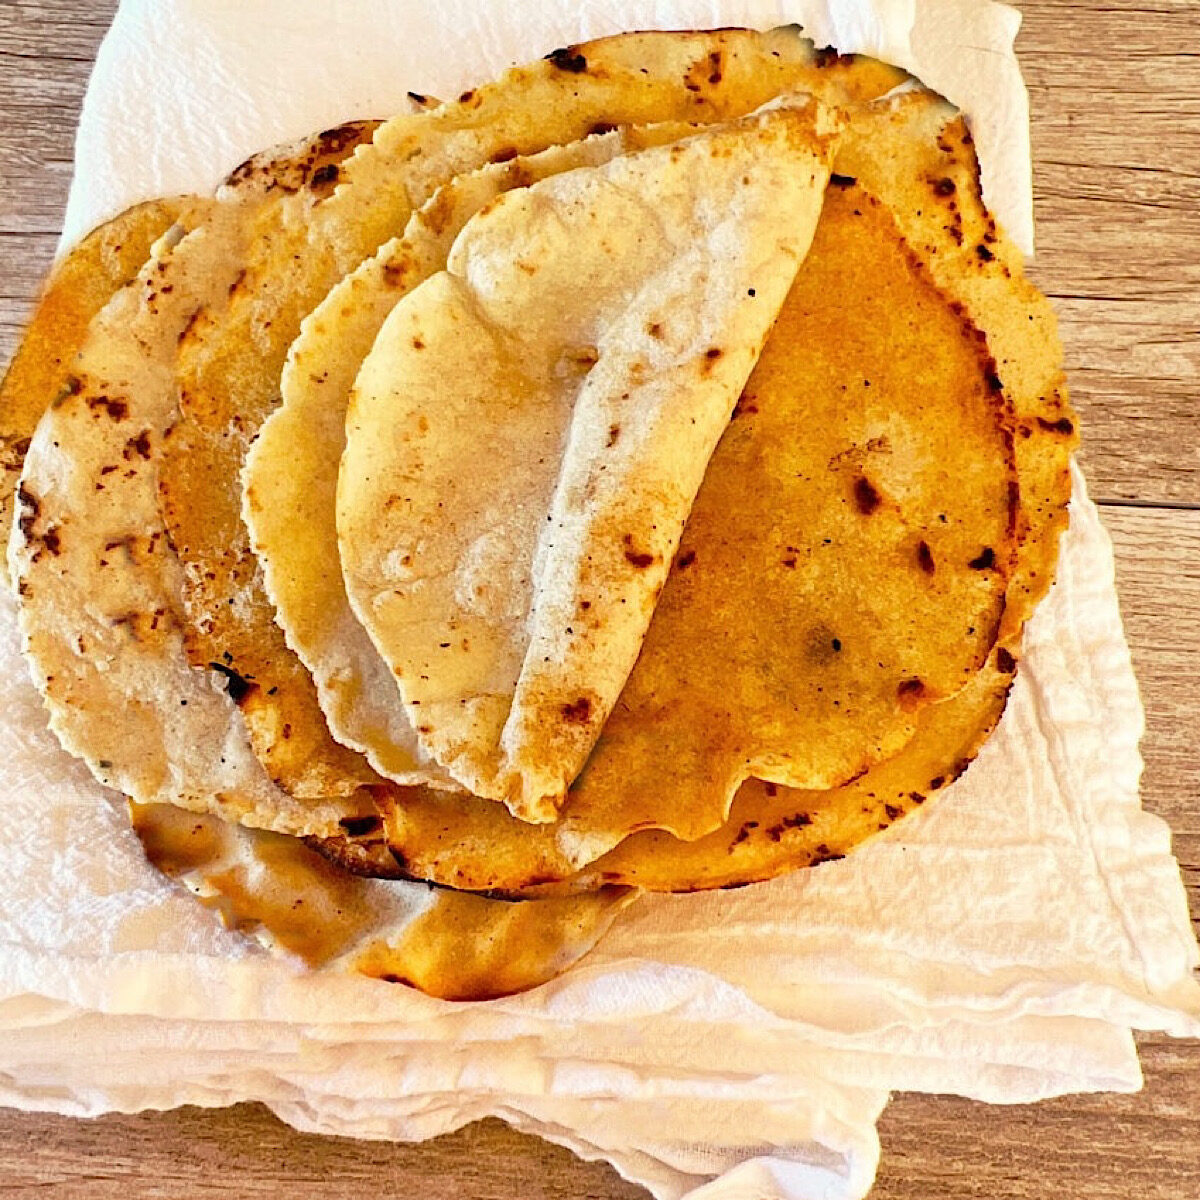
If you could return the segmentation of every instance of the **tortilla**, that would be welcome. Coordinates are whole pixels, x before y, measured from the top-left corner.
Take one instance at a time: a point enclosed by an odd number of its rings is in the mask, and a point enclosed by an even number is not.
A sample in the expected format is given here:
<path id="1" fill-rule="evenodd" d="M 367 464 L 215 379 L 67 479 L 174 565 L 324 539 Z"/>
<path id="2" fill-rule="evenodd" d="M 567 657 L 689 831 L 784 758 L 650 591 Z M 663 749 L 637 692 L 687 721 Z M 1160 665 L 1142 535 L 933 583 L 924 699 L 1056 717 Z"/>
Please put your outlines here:
<path id="1" fill-rule="evenodd" d="M 526 830 L 475 798 L 412 789 L 399 795 L 388 813 L 388 837 L 406 872 L 462 887 L 511 891 L 564 878 L 642 827 L 666 827 L 688 842 L 723 826 L 734 789 L 749 775 L 796 787 L 802 772 L 815 781 L 806 791 L 834 787 L 900 751 L 917 727 L 922 706 L 957 693 L 983 665 L 997 636 L 1015 535 L 1015 477 L 1006 408 L 980 337 L 914 261 L 883 207 L 845 180 L 831 188 L 816 240 L 742 399 L 740 411 L 711 461 L 636 668 L 556 826 Z"/>
<path id="2" fill-rule="evenodd" d="M 350 603 L 393 673 L 420 739 L 459 782 L 478 795 L 502 801 L 524 821 L 551 821 L 601 729 L 637 655 L 704 469 L 813 237 L 837 125 L 821 107 L 806 100 L 590 168 L 581 168 L 497 197 L 468 222 L 453 244 L 448 265 L 396 304 L 365 361 L 351 398 L 338 490 L 338 536 Z"/>
<path id="3" fill-rule="evenodd" d="M 786 872 L 840 859 L 927 802 L 964 773 L 1003 714 L 1016 661 L 1000 649 L 955 698 L 923 709 L 915 736 L 898 755 L 875 765 L 861 777 L 835 789 L 812 791 L 781 787 L 756 779 L 746 781 L 739 790 L 725 826 L 695 841 L 684 842 L 658 830 L 636 833 L 571 880 L 572 888 L 584 890 L 618 881 L 652 891 L 688 891 L 737 886 L 769 879 Z"/>
<path id="4" fill-rule="evenodd" d="M 852 113 L 838 156 L 837 170 L 853 173 L 887 202 L 910 244 L 920 246 L 930 274 L 983 328 L 1015 416 L 1015 455 L 1020 489 L 1019 546 L 1007 589 L 999 643 L 984 671 L 956 697 L 926 710 L 908 747 L 842 790 L 808 794 L 751 781 L 742 787 L 724 830 L 688 845 L 654 833 L 635 835 L 572 881 L 577 888 L 615 880 L 655 890 L 728 886 L 759 880 L 846 853 L 921 804 L 962 774 L 1000 719 L 1019 656 L 1022 627 L 1051 582 L 1070 495 L 1069 460 L 1078 439 L 1077 418 L 1067 403 L 1061 348 L 1050 303 L 1024 276 L 1020 254 L 991 218 L 982 201 L 977 162 L 965 123 L 945 101 L 926 92 L 895 98 L 872 116 Z"/>
<path id="5" fill-rule="evenodd" d="M 761 34 L 737 30 L 703 34 L 636 34 L 563 50 L 434 110 L 392 119 L 338 171 L 332 195 L 315 206 L 285 195 L 259 223 L 250 259 L 229 303 L 181 346 L 182 412 L 167 449 L 160 507 L 185 566 L 189 657 L 196 666 L 221 661 L 237 679 L 255 750 L 279 784 L 300 797 L 352 792 L 367 778 L 361 758 L 347 760 L 329 736 L 313 683 L 278 628 L 242 521 L 240 478 L 245 452 L 277 402 L 285 355 L 303 320 L 339 280 L 404 228 L 412 212 L 451 177 L 496 162 L 580 139 L 600 127 L 679 120 L 709 123 L 736 118 L 785 92 L 804 89 L 820 97 L 857 99 L 882 94 L 906 77 L 899 70 L 867 60 L 816 52 L 794 29 Z"/>
<path id="6" fill-rule="evenodd" d="M 20 510 L 9 547 L 25 652 L 50 713 L 50 724 L 66 749 L 84 759 L 99 780 L 145 802 L 168 802 L 299 833 L 338 833 L 342 818 L 352 821 L 374 811 L 369 794 L 361 793 L 341 803 L 298 804 L 272 786 L 249 749 L 242 721 L 225 689 L 188 665 L 182 646 L 181 571 L 158 517 L 157 478 L 162 440 L 176 410 L 174 361 L 178 339 L 198 318 L 199 309 L 224 294 L 237 267 L 237 250 L 265 196 L 318 174 L 335 141 L 346 149 L 362 131 L 349 129 L 254 158 L 235 173 L 220 202 L 190 205 L 184 222 L 156 244 L 147 266 L 92 320 L 69 385 L 46 413 L 32 439 L 18 491 Z"/>
<path id="7" fill-rule="evenodd" d="M 1021 489 L 1020 552 L 1008 592 L 1001 638 L 1016 652 L 1021 628 L 1052 583 L 1060 535 L 1066 526 L 1071 487 L 1069 462 L 1079 440 L 1077 415 L 1069 404 L 1056 318 L 1049 300 L 1025 276 L 1020 252 L 999 228 L 983 202 L 977 160 L 966 123 L 947 102 L 926 92 L 899 97 L 887 107 L 886 119 L 870 120 L 852 114 L 837 168 L 857 177 L 895 213 L 900 229 L 913 246 L 921 247 L 931 275 L 986 333 L 999 377 L 1015 410 L 1015 447 Z"/>
<path id="8" fill-rule="evenodd" d="M 448 1000 L 483 1000 L 512 994 L 537 986 L 569 968 L 592 948 L 637 893 L 631 889 L 607 888 L 568 897 L 514 903 L 420 885 L 358 878 L 337 869 L 297 838 L 236 826 L 168 805 L 130 805 L 131 821 L 151 864 L 186 886 L 230 928 L 253 936 L 274 953 L 295 957 L 311 968 L 405 984 Z"/>
<path id="9" fill-rule="evenodd" d="M 996 637 L 1013 545 L 1016 484 L 1007 411 L 976 330 L 954 313 L 919 268 L 886 210 L 861 189 L 838 182 L 827 196 L 816 238 L 697 497 L 641 656 L 562 819 L 558 841 L 577 865 L 639 828 L 664 828 L 687 842 L 721 826 L 739 783 L 751 776 L 806 790 L 835 787 L 898 751 L 912 735 L 920 707 L 956 694 L 983 664 Z"/>
<path id="10" fill-rule="evenodd" d="M 752 779 L 741 785 L 726 823 L 716 831 L 688 843 L 656 829 L 636 833 L 581 870 L 562 879 L 563 862 L 547 839 L 525 854 L 526 876 L 493 874 L 490 895 L 534 897 L 567 894 L 621 884 L 655 892 L 682 892 L 742 886 L 842 858 L 932 799 L 965 772 L 1002 716 L 1016 668 L 1015 656 L 998 646 L 988 663 L 955 698 L 923 709 L 915 736 L 900 753 L 840 788 L 818 791 L 791 789 Z M 365 876 L 400 879 L 429 870 L 430 858 L 402 864 L 383 830 L 373 830 L 358 837 L 313 842 L 314 849 L 344 869 Z M 506 851 L 511 845 L 502 829 L 490 848 L 476 803 L 456 804 L 455 797 L 446 797 L 439 807 L 447 836 L 455 827 L 480 840 L 465 856 Z M 442 838 L 435 873 L 450 878 L 462 856 L 462 835 Z M 459 873 L 463 883 L 482 882 L 482 876 Z"/>
<path id="11" fill-rule="evenodd" d="M 36 425 L 50 402 L 67 388 L 74 361 L 92 319 L 119 289 L 131 281 L 149 257 L 151 246 L 174 224 L 190 202 L 185 197 L 151 201 L 130 209 L 93 231 L 56 264 L 43 289 L 37 308 L 0 386 L 0 527 L 6 539 L 12 524 L 14 496 L 24 457 Z M 7 564 L 0 555 L 0 575 L 7 579 Z"/>
<path id="12" fill-rule="evenodd" d="M 394 238 L 338 284 L 304 322 L 281 376 L 281 406 L 267 419 L 247 455 L 243 475 L 243 516 L 267 591 L 288 644 L 311 673 L 330 732 L 341 743 L 364 753 L 377 772 L 399 783 L 451 783 L 448 776 L 421 752 L 389 671 L 350 608 L 339 569 L 330 569 L 330 548 L 336 546 L 336 495 L 338 467 L 345 444 L 345 418 L 354 379 L 384 320 L 401 296 L 445 265 L 453 240 L 469 218 L 498 195 L 576 167 L 600 164 L 621 153 L 682 138 L 694 127 L 678 124 L 610 131 L 535 155 L 492 164 L 446 183 L 413 215 L 403 237 Z"/>

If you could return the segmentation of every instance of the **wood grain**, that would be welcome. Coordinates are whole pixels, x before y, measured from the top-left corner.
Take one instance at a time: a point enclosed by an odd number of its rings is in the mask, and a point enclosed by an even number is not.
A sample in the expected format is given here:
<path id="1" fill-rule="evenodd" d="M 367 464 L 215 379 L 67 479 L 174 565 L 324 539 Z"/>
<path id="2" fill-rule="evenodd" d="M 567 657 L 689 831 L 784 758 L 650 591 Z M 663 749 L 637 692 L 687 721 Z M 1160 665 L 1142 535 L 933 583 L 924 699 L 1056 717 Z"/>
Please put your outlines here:
<path id="1" fill-rule="evenodd" d="M 273 1200 L 301 1196 L 308 1200 L 359 1200 L 364 1194 L 442 1200 L 535 1200 L 569 1197 L 573 1200 L 633 1200 L 647 1193 L 625 1182 L 606 1164 L 584 1164 L 563 1149 L 515 1133 L 497 1120 L 481 1122 L 431 1143 L 404 1145 L 302 1135 L 281 1123 L 260 1105 L 241 1105 L 236 1108 L 210 1111 L 188 1108 L 152 1115 L 108 1116 L 84 1122 L 15 1114 L 0 1126 L 0 1196 L 13 1197 L 29 1192 L 72 1200 L 132 1200 L 144 1197 L 221 1197 L 225 1200 Z"/>
<path id="2" fill-rule="evenodd" d="M 1171 822 L 1196 918 L 1200 921 L 1200 783 L 1196 745 L 1200 714 L 1200 301 L 1200 11 L 1194 0 L 1025 0 L 1019 49 L 1032 97 L 1039 249 L 1036 277 L 1057 302 L 1075 398 L 1085 417 L 1084 467 L 1114 539 L 1123 609 L 1147 708 L 1145 804 Z M 541 1197 L 630 1197 L 646 1195 L 601 1164 L 583 1164 L 565 1152 L 490 1121 L 416 1147 L 297 1135 L 257 1105 L 114 1117 L 82 1122 L 34 1114 L 0 1113 L 0 1197 L 38 1195 L 84 1200 L 139 1200 L 144 1197 L 303 1197 L 355 1200 L 367 1190 L 448 1200 L 534 1200 Z M 1134 1196 L 1187 1200 L 1200 1195 L 1200 1046 L 1155 1037 L 1141 1041 L 1147 1088 L 1139 1095 L 1069 1097 L 1035 1106 L 998 1108 L 947 1097 L 899 1096 L 880 1123 L 884 1157 L 876 1192 L 880 1200 L 1023 1200 L 1034 1195 L 1093 1200 Z M 69 177 L 73 133 L 91 59 L 116 4 L 111 0 L 5 0 L 0 13 L 0 362 L 10 354 L 55 244 Z"/>
<path id="3" fill-rule="evenodd" d="M 1031 97 L 1038 235 L 1037 280 L 1057 302 L 1074 399 L 1084 419 L 1085 445 L 1082 460 L 1094 495 L 1107 500 L 1200 504 L 1200 440 L 1178 435 L 1196 423 L 1196 382 L 1200 371 L 1200 149 L 1200 12 L 1193 0 L 1120 0 L 1032 0 L 1018 5 L 1025 18 L 1017 45 Z"/>

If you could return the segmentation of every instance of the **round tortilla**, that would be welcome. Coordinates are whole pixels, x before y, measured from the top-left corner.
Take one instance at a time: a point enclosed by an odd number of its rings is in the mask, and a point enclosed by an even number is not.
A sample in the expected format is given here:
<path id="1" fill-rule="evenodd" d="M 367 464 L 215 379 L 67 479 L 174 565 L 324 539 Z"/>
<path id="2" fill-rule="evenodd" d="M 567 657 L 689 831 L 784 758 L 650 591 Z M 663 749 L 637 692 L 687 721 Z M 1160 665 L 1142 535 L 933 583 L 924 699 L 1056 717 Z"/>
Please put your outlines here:
<path id="1" fill-rule="evenodd" d="M 999 643 L 984 670 L 957 696 L 920 713 L 916 734 L 904 750 L 842 788 L 823 792 L 794 790 L 752 780 L 743 784 L 724 827 L 689 844 L 661 832 L 639 832 L 570 878 L 565 886 L 587 887 L 603 880 L 668 891 L 743 884 L 844 854 L 911 811 L 962 773 L 1001 715 L 1019 655 L 1021 627 L 1050 583 L 1070 493 L 1069 460 L 1077 440 L 1076 417 L 1066 401 L 1061 349 L 1050 304 L 1024 276 L 1020 257 L 983 205 L 977 164 L 967 125 L 951 106 L 927 92 L 900 96 L 871 112 L 852 113 L 835 169 L 856 178 L 886 202 L 900 230 L 953 304 L 960 306 L 985 333 L 1014 416 L 1014 449 L 1019 482 L 1018 547 L 1006 594 Z M 416 791 L 408 793 L 389 821 L 394 854 L 381 839 L 360 846 L 343 842 L 323 848 L 367 871 L 406 872 L 477 887 L 555 889 L 567 866 L 550 832 L 514 830 L 468 796 L 434 798 Z M 447 826 L 457 831 L 453 842 L 440 832 Z"/>

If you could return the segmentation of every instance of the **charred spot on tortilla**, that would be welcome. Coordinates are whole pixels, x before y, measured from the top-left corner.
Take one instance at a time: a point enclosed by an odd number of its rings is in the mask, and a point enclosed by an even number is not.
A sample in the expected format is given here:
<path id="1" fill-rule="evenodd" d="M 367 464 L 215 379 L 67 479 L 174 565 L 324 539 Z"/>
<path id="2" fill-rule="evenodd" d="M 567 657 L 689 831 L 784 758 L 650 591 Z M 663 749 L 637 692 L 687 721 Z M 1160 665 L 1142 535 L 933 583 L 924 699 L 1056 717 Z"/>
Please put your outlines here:
<path id="1" fill-rule="evenodd" d="M 569 73 L 578 74 L 587 70 L 588 65 L 586 57 L 579 50 L 577 46 L 558 48 L 547 55 L 546 59 L 558 69 Z"/>
<path id="2" fill-rule="evenodd" d="M 256 690 L 257 685 L 252 679 L 244 677 L 231 667 L 221 662 L 213 661 L 208 664 L 210 669 L 216 672 L 223 678 L 225 689 L 234 703 L 240 707 L 249 695 Z"/>
<path id="3" fill-rule="evenodd" d="M 864 476 L 860 476 L 854 482 L 854 497 L 859 512 L 865 515 L 869 515 L 875 512 L 882 502 L 882 497 L 876 487 Z"/>

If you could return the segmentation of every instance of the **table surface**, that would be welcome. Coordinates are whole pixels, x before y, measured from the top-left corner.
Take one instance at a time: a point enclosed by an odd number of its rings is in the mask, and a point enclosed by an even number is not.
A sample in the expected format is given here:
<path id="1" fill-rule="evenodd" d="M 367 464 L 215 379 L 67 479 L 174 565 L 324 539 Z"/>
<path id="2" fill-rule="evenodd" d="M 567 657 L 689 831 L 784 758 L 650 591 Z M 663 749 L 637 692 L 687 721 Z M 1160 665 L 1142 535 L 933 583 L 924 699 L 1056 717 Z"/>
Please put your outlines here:
<path id="1" fill-rule="evenodd" d="M 1147 710 L 1145 806 L 1170 821 L 1196 921 L 1200 915 L 1200 561 L 1200 0 L 1024 0 L 1019 52 L 1032 99 L 1038 253 L 1034 275 L 1059 312 L 1073 394 L 1084 421 L 1083 466 L 1114 541 L 1123 611 Z M 471 1200 L 646 1196 L 612 1172 L 490 1120 L 421 1146 L 380 1144 L 298 1135 L 256 1105 L 112 1117 L 87 1122 L 0 1111 L 0 1198 L 33 1193 L 90 1200 L 175 1196 L 351 1198 L 363 1190 Z M 1069 1097 L 1033 1106 L 993 1107 L 949 1097 L 898 1096 L 881 1119 L 883 1158 L 875 1195 L 882 1200 L 1151 1197 L 1184 1200 L 1200 1196 L 1200 1045 L 1149 1036 L 1140 1040 L 1147 1086 L 1139 1095 Z M 55 245 L 71 171 L 74 127 L 92 59 L 116 0 L 2 0 L 0 18 L 0 363 L 14 348 Z"/>

